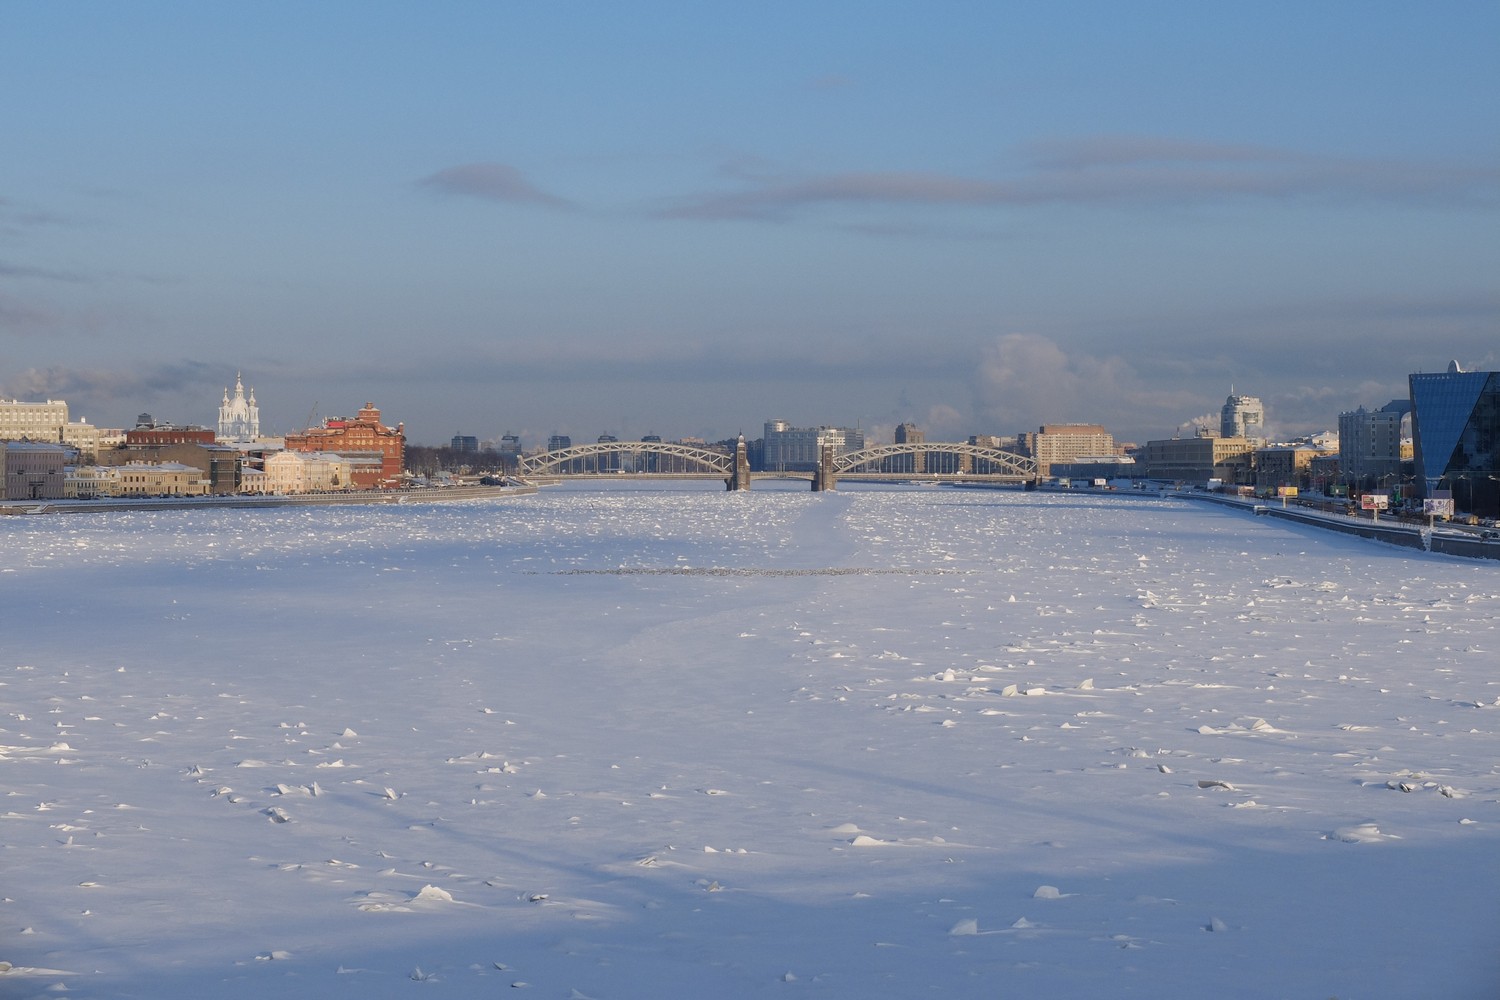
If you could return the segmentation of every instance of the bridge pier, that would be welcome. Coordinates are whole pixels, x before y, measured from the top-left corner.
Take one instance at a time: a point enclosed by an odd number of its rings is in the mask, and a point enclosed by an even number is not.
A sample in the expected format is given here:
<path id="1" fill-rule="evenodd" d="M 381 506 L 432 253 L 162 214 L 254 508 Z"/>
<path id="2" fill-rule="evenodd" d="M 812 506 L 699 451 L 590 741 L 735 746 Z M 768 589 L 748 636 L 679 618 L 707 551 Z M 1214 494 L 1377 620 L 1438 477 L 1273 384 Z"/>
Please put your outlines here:
<path id="1" fill-rule="evenodd" d="M 737 441 L 732 473 L 725 479 L 727 491 L 748 491 L 751 487 L 751 475 L 746 442 L 744 436 L 740 434 Z"/>
<path id="2" fill-rule="evenodd" d="M 814 492 L 831 491 L 836 490 L 836 475 L 834 465 L 834 450 L 831 444 L 822 446 L 819 455 L 818 467 L 814 474 L 811 487 Z"/>

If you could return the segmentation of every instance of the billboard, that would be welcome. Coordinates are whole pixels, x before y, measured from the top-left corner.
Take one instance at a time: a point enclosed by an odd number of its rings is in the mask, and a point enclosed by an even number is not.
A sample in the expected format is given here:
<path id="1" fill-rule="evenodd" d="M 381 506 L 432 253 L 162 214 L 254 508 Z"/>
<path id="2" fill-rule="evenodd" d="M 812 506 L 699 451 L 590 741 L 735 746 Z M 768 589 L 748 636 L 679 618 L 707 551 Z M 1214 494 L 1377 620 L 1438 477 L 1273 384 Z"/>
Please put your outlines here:
<path id="1" fill-rule="evenodd" d="M 1384 493 L 1368 493 L 1361 496 L 1360 501 L 1360 506 L 1362 510 L 1371 510 L 1375 511 L 1387 509 L 1389 504 L 1389 495 Z"/>
<path id="2" fill-rule="evenodd" d="M 1423 514 L 1431 516 L 1452 517 L 1454 510 L 1454 504 L 1452 498 L 1428 498 L 1423 501 Z"/>
<path id="3" fill-rule="evenodd" d="M 1298 487 L 1292 486 L 1281 486 L 1277 488 L 1277 495 L 1284 498 L 1289 497 L 1297 497 L 1299 493 Z"/>

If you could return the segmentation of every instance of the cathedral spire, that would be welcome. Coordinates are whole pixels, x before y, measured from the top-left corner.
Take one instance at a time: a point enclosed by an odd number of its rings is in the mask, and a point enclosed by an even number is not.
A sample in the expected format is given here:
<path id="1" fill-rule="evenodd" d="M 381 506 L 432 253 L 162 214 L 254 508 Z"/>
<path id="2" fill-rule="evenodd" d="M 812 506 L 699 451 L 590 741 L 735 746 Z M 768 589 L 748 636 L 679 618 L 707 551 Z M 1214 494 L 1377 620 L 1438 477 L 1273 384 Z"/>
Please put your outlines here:
<path id="1" fill-rule="evenodd" d="M 226 387 L 219 413 L 218 438 L 225 441 L 246 442 L 254 441 L 259 435 L 259 418 L 253 388 L 247 400 L 241 372 L 237 371 L 234 395 L 232 400 Z"/>

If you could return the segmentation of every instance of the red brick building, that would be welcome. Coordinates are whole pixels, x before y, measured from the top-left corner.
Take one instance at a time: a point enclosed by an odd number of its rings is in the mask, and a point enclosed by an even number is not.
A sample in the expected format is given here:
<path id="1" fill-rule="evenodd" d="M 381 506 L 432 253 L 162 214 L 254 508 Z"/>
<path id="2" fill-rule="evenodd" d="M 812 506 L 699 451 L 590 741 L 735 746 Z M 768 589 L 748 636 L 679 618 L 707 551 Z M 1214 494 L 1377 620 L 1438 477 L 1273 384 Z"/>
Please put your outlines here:
<path id="1" fill-rule="evenodd" d="M 213 430 L 196 426 L 182 427 L 175 427 L 168 425 L 140 426 L 125 432 L 125 446 L 161 447 L 186 444 L 211 445 L 217 443 Z"/>
<path id="2" fill-rule="evenodd" d="M 350 460 L 353 465 L 352 478 L 355 487 L 367 489 L 396 487 L 401 484 L 404 471 L 404 424 L 399 424 L 393 429 L 380 423 L 380 410 L 367 402 L 355 418 L 331 417 L 326 419 L 321 427 L 311 428 L 300 434 L 288 434 L 285 439 L 286 450 L 305 452 L 325 452 L 337 454 Z"/>

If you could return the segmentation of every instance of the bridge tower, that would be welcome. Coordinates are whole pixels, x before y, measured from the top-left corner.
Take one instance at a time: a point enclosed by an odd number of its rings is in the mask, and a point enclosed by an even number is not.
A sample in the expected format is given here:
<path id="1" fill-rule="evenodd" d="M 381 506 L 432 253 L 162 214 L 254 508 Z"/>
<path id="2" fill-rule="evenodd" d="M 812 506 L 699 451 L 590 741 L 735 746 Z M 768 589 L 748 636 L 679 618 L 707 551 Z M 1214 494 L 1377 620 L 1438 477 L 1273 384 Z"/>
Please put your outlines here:
<path id="1" fill-rule="evenodd" d="M 836 487 L 836 475 L 834 465 L 834 449 L 832 443 L 821 445 L 819 456 L 818 467 L 813 476 L 812 491 L 834 491 Z"/>
<path id="2" fill-rule="evenodd" d="M 731 491 L 748 491 L 751 487 L 751 476 L 746 442 L 744 436 L 740 434 L 737 441 L 732 474 L 726 480 L 726 488 Z"/>

